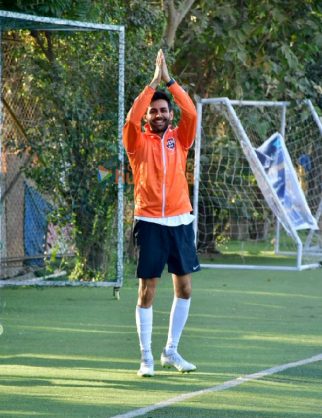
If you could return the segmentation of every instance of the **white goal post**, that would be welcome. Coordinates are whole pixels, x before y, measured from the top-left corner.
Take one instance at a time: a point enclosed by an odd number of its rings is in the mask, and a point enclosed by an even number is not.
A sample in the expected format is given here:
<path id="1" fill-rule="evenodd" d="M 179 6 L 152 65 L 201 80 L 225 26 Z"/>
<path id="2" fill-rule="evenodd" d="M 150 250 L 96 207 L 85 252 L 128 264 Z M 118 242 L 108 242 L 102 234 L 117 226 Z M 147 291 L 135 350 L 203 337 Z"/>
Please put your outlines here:
<path id="1" fill-rule="evenodd" d="M 226 98 L 208 98 L 199 100 L 197 104 L 198 122 L 195 147 L 193 204 L 195 217 L 194 226 L 197 248 L 204 267 L 217 268 L 288 270 L 302 270 L 321 266 L 322 254 L 322 124 L 312 104 L 308 99 L 299 103 L 266 101 L 239 101 Z M 264 156 L 270 160 L 269 165 L 275 159 L 273 170 L 266 169 L 261 157 L 261 152 L 271 139 L 281 145 L 275 156 Z M 303 217 L 309 222 L 295 223 Z M 281 156 L 286 159 L 281 162 Z"/>
<path id="2" fill-rule="evenodd" d="M 123 215 L 124 211 L 123 188 L 124 154 L 122 140 L 122 129 L 124 121 L 125 28 L 121 25 L 112 25 L 37 16 L 0 10 L 0 84 L 2 96 L 0 105 L 0 279 L 14 277 L 36 269 L 35 265 L 48 258 L 53 247 L 55 258 L 69 257 L 70 261 L 75 253 L 73 241 L 75 237 L 68 229 L 75 213 L 65 213 L 66 226 L 61 227 L 55 219 L 49 222 L 44 208 L 55 207 L 53 190 L 38 190 L 35 181 L 26 175 L 34 163 L 36 152 L 29 146 L 32 140 L 40 148 L 48 150 L 46 156 L 55 155 L 61 170 L 57 176 L 61 181 L 61 188 L 71 203 L 70 207 L 77 208 L 78 219 L 85 220 L 85 213 L 96 222 L 87 235 L 86 222 L 81 220 L 83 241 L 89 241 L 96 225 L 96 230 L 101 231 L 101 242 L 93 244 L 87 251 L 93 269 L 101 279 L 98 285 L 113 287 L 116 297 L 123 282 Z M 98 184 L 97 172 L 105 154 L 115 165 L 116 180 L 107 184 L 114 192 L 107 190 L 106 183 Z M 90 201 L 86 190 L 97 192 L 96 207 L 113 208 L 108 195 L 117 196 L 116 211 L 100 213 Z M 92 141 L 100 145 L 100 153 L 96 156 L 96 147 L 88 164 L 80 151 L 81 139 L 84 146 Z M 42 210 L 40 214 L 32 207 L 32 218 L 37 228 L 32 229 L 25 209 L 31 207 L 31 200 L 36 198 Z M 59 238 L 70 239 L 71 243 L 66 251 L 54 241 L 56 231 Z M 62 145 L 77 137 L 78 145 L 69 154 Z M 49 285 L 68 285 L 69 281 L 52 282 L 39 279 L 36 284 Z M 46 95 L 33 96 L 31 92 L 44 93 L 45 76 L 50 90 Z M 74 280 L 73 285 L 96 285 L 96 282 Z M 84 195 L 82 206 L 74 201 L 74 196 L 79 196 Z M 54 113 L 48 104 L 51 97 L 56 105 Z M 25 57 L 26 66 L 22 60 L 15 57 Z M 89 73 L 94 80 L 91 86 Z M 52 236 L 48 231 L 53 226 Z M 44 103 L 43 97 L 49 100 Z"/>

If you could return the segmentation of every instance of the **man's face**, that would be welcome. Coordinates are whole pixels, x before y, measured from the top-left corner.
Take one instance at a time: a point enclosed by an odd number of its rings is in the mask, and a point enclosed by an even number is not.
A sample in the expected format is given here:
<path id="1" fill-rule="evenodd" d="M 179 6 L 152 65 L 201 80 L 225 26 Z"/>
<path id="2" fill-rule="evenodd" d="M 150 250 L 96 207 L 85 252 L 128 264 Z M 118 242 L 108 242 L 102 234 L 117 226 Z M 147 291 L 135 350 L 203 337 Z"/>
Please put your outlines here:
<path id="1" fill-rule="evenodd" d="M 145 118 L 150 127 L 152 131 L 160 135 L 164 133 L 172 121 L 173 119 L 173 111 L 169 111 L 169 107 L 167 101 L 162 99 L 158 99 L 160 100 L 153 101 L 148 108 L 146 113 Z"/>

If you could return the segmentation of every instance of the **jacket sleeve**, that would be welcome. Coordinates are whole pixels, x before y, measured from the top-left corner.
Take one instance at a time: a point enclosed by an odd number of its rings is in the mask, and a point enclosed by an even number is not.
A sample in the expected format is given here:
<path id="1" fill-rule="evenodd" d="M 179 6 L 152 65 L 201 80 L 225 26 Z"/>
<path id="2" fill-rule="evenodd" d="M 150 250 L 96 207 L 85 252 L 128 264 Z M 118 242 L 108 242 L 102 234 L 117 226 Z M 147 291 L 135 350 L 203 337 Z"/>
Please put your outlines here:
<path id="1" fill-rule="evenodd" d="M 178 125 L 178 138 L 180 142 L 184 148 L 189 149 L 193 144 L 195 138 L 197 122 L 197 112 L 194 104 L 192 100 L 186 92 L 179 86 L 177 82 L 176 82 L 170 86 L 169 90 L 173 96 L 174 100 L 181 110 L 181 114 L 180 121 Z"/>
<path id="2" fill-rule="evenodd" d="M 149 86 L 146 86 L 140 94 L 135 100 L 129 112 L 128 112 L 125 124 L 123 128 L 123 143 L 124 147 L 129 154 L 133 154 L 136 149 L 140 147 L 142 139 L 141 130 L 141 121 L 150 103 L 155 90 Z"/>

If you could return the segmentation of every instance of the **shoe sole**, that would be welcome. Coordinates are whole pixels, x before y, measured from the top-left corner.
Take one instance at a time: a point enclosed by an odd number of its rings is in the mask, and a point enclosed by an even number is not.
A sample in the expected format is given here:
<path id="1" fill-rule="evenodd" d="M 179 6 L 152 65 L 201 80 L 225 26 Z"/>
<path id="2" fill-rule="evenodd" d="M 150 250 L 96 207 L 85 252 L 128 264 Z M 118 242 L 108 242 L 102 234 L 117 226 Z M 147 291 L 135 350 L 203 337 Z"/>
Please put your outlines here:
<path id="1" fill-rule="evenodd" d="M 154 377 L 153 376 L 155 375 L 153 374 L 143 374 L 137 373 L 137 376 L 144 378 Z"/>
<path id="2" fill-rule="evenodd" d="M 183 373 L 187 373 L 194 372 L 197 368 L 186 370 L 179 370 L 178 368 L 171 364 L 161 364 L 163 368 L 169 369 L 173 368 L 177 370 L 178 372 Z"/>
<path id="3" fill-rule="evenodd" d="M 150 373 L 141 373 L 140 370 L 137 372 L 137 376 L 142 377 L 152 377 L 154 376 L 154 372 Z"/>

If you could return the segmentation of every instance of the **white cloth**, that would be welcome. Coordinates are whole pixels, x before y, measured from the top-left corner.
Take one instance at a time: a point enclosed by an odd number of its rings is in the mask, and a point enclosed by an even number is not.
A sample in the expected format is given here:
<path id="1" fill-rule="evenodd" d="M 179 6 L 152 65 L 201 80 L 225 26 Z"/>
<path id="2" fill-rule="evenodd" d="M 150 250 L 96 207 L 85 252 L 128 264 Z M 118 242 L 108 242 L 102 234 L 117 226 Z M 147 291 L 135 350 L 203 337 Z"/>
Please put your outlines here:
<path id="1" fill-rule="evenodd" d="M 135 216 L 135 219 L 158 224 L 160 225 L 172 227 L 183 225 L 187 225 L 191 223 L 195 218 L 195 216 L 189 213 L 168 217 L 163 217 L 157 218 L 147 217 Z"/>
<path id="2" fill-rule="evenodd" d="M 178 298 L 174 296 L 173 302 L 170 314 L 168 337 L 166 347 L 166 351 L 168 355 L 171 352 L 176 352 L 180 339 L 183 330 L 187 321 L 189 313 L 191 298 L 185 299 Z"/>
<path id="3" fill-rule="evenodd" d="M 152 306 L 148 308 L 142 308 L 136 305 L 136 323 L 140 346 L 141 351 L 144 351 L 145 355 L 145 358 L 152 357 L 151 348 L 152 331 L 153 315 L 153 310 Z"/>

